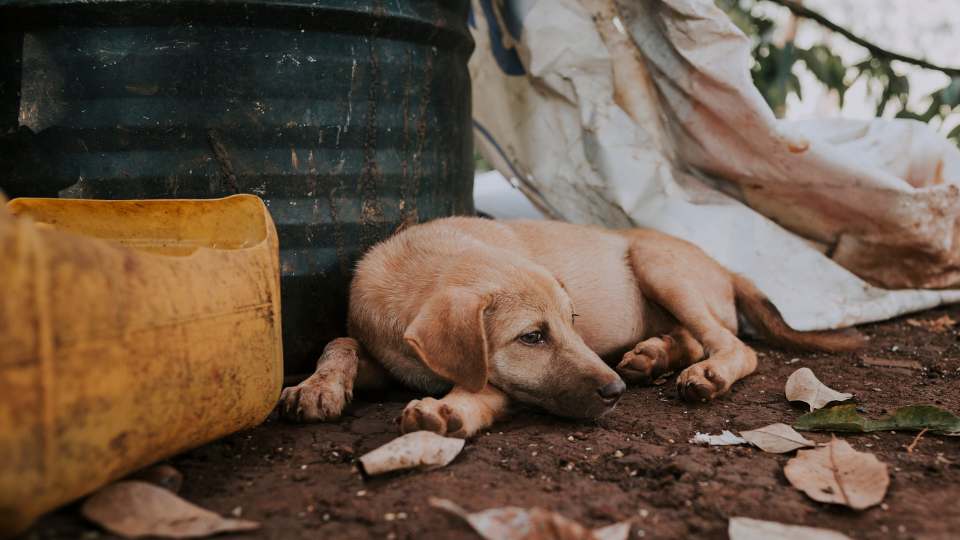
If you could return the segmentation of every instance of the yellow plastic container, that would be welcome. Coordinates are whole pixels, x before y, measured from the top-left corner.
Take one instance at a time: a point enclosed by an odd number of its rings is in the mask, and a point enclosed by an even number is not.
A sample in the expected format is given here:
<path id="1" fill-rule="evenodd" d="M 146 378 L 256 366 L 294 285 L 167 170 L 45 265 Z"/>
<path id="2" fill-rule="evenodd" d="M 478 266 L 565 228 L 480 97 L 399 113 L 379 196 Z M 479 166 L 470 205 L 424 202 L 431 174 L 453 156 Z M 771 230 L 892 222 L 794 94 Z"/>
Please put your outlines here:
<path id="1" fill-rule="evenodd" d="M 43 513 L 148 464 L 263 421 L 278 400 L 282 377 L 278 244 L 274 225 L 263 203 L 257 197 L 242 195 L 216 200 L 113 201 L 18 199 L 0 207 L 0 386 L 0 536 L 14 535 Z"/>

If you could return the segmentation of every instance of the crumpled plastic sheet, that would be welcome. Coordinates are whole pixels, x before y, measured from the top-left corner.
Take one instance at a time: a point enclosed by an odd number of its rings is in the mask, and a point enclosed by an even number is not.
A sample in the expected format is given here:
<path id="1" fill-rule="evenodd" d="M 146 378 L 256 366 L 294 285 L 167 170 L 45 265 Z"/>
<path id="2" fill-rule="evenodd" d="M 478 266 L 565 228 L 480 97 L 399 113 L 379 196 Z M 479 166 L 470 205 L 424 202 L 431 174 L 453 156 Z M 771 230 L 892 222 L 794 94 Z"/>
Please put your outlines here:
<path id="1" fill-rule="evenodd" d="M 477 47 L 470 61 L 477 142 L 485 158 L 528 198 L 537 211 L 510 205 L 510 218 L 519 210 L 556 219 L 618 227 L 651 227 L 693 242 L 732 270 L 748 276 L 772 299 L 791 326 L 801 330 L 834 328 L 883 319 L 960 299 L 960 279 L 959 219 L 960 215 L 960 150 L 929 127 L 916 121 L 828 119 L 797 122 L 777 120 L 750 81 L 750 42 L 711 0 L 473 0 L 471 26 Z M 502 181 L 499 189 L 482 188 L 477 207 L 498 216 L 497 201 L 517 194 Z"/>

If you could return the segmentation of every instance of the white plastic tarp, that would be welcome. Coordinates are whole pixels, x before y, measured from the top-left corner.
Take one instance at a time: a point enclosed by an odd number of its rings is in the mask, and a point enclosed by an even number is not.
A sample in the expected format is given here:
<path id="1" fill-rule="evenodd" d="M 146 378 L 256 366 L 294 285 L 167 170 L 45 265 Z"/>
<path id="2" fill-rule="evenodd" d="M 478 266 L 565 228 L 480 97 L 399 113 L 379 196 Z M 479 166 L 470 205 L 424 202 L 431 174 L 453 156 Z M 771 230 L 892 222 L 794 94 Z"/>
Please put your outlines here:
<path id="1" fill-rule="evenodd" d="M 750 80 L 750 40 L 709 0 L 473 0 L 471 24 L 477 47 L 471 60 L 476 138 L 484 156 L 548 217 L 613 227 L 648 226 L 694 242 L 729 268 L 752 278 L 780 309 L 790 325 L 802 330 L 833 328 L 882 319 L 960 299 L 960 279 L 959 213 L 960 150 L 927 126 L 914 121 L 828 119 L 795 123 L 776 119 Z M 495 190 L 483 187 L 477 207 L 498 216 Z"/>

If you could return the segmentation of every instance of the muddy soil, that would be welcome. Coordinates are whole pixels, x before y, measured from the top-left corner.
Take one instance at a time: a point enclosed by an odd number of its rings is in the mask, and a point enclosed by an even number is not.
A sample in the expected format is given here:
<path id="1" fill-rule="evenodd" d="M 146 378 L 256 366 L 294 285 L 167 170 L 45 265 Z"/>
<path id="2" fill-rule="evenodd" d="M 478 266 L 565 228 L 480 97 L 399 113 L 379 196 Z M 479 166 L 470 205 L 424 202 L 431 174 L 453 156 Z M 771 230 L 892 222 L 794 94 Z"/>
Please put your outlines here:
<path id="1" fill-rule="evenodd" d="M 873 452 L 890 467 L 892 481 L 884 505 L 860 512 L 812 501 L 787 483 L 782 470 L 789 456 L 766 454 L 748 447 L 701 447 L 687 443 L 695 433 L 750 429 L 776 422 L 790 423 L 805 411 L 784 401 L 783 386 L 790 373 L 806 365 L 832 388 L 854 393 L 862 409 L 875 416 L 905 404 L 930 403 L 960 413 L 960 339 L 955 329 L 940 334 L 906 324 L 906 318 L 863 328 L 872 338 L 869 349 L 856 355 L 801 355 L 778 352 L 756 343 L 762 357 L 757 373 L 736 385 L 731 393 L 709 404 L 693 405 L 679 401 L 671 380 L 662 386 L 630 389 L 615 411 L 592 423 L 571 422 L 526 410 L 471 441 L 450 467 L 430 472 L 403 473 L 375 480 L 363 480 L 353 464 L 355 458 L 397 436 L 395 420 L 411 394 L 393 394 L 356 400 L 340 423 L 292 426 L 272 418 L 261 426 L 183 454 L 170 461 L 186 476 L 181 496 L 223 514 L 235 513 L 263 523 L 261 532 L 222 538 L 307 539 L 409 539 L 478 538 L 474 533 L 427 506 L 430 495 L 452 499 L 471 511 L 506 505 L 545 507 L 594 527 L 630 519 L 635 526 L 631 538 L 726 538 L 727 519 L 734 515 L 831 528 L 855 538 L 960 538 L 960 439 L 925 434 L 911 453 L 906 450 L 916 434 L 886 432 L 846 437 L 857 450 Z M 33 539 L 109 538 L 80 518 L 75 504 L 42 519 L 25 537 Z M 864 366 L 864 357 L 917 360 L 923 370 Z M 922 313 L 913 318 L 934 319 L 947 312 L 960 321 L 960 307 Z M 807 434 L 816 441 L 829 441 L 830 434 Z"/>

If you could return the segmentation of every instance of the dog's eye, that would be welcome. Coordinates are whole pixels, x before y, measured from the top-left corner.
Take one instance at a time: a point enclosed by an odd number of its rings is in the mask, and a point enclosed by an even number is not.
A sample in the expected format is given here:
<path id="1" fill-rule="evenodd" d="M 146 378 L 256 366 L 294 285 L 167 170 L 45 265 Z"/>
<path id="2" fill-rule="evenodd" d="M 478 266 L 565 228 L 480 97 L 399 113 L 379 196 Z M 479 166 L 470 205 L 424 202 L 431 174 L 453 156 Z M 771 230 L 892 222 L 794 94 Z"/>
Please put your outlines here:
<path id="1" fill-rule="evenodd" d="M 522 343 L 529 345 L 535 345 L 539 344 L 544 343 L 544 336 L 542 332 L 538 331 L 534 331 L 520 336 L 519 339 Z"/>

